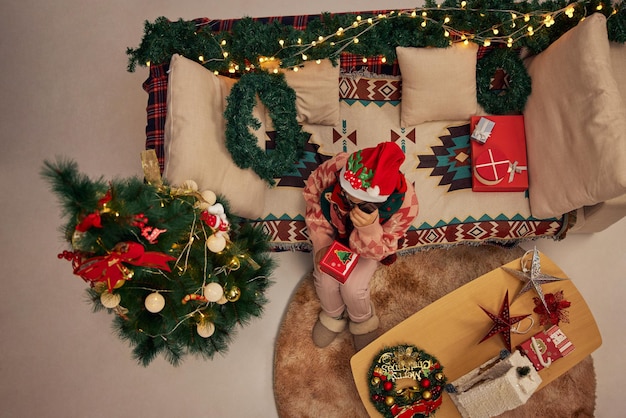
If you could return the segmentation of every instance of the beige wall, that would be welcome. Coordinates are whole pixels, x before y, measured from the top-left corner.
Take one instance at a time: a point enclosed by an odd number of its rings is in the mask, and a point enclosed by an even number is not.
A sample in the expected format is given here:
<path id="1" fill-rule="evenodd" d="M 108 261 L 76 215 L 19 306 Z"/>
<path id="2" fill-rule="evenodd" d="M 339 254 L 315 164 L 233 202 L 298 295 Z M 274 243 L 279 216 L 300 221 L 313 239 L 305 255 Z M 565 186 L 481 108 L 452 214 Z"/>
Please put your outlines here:
<path id="1" fill-rule="evenodd" d="M 278 322 L 267 325 L 264 353 L 235 344 L 226 360 L 188 361 L 178 370 L 158 359 L 146 370 L 134 363 L 127 344 L 117 339 L 110 330 L 111 317 L 103 313 L 93 314 L 85 298 L 85 283 L 71 273 L 70 264 L 56 257 L 65 248 L 58 231 L 61 221 L 57 201 L 39 175 L 43 160 L 58 155 L 76 160 L 83 171 L 92 176 L 121 177 L 140 174 L 139 153 L 143 148 L 147 96 L 140 86 L 148 72 L 142 67 L 133 74 L 126 72 L 126 47 L 138 47 L 143 31 L 143 22 L 163 15 L 171 19 L 203 17 L 221 18 L 312 13 L 388 7 L 412 7 L 413 1 L 394 2 L 380 1 L 341 2 L 326 0 L 311 2 L 232 0 L 226 1 L 42 0 L 3 1 L 0 7 L 0 176 L 2 199 L 0 206 L 0 235 L 2 239 L 2 272 L 0 276 L 0 417 L 78 417 L 271 416 L 272 395 L 271 386 L 272 339 Z M 257 375 L 247 387 L 240 382 L 243 375 Z M 280 319 L 280 306 L 274 317 Z"/>

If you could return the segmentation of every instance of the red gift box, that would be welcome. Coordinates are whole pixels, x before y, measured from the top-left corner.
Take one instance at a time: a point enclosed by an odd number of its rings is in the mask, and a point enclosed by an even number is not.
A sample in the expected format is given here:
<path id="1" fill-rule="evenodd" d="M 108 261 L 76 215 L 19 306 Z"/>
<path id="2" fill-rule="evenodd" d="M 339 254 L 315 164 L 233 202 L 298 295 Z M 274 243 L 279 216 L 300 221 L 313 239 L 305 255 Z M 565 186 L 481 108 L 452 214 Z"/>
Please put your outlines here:
<path id="1" fill-rule="evenodd" d="M 574 350 L 574 346 L 571 342 L 560 329 L 556 325 L 545 331 L 541 331 L 528 340 L 523 343 L 518 347 L 523 354 L 532 362 L 537 371 L 541 370 L 560 358 L 565 356 Z"/>
<path id="2" fill-rule="evenodd" d="M 342 284 L 346 282 L 350 274 L 356 266 L 359 255 L 355 253 L 349 248 L 335 241 L 330 247 L 320 262 L 320 269 L 324 272 L 332 276 Z"/>
<path id="3" fill-rule="evenodd" d="M 485 118 L 495 123 L 490 135 L 484 144 L 477 141 L 471 141 L 472 175 L 472 190 L 478 192 L 492 192 L 496 191 L 507 192 L 525 191 L 528 187 L 528 178 L 524 119 L 522 115 L 512 116 L 475 116 L 471 117 L 470 131 L 473 131 L 480 119 Z"/>

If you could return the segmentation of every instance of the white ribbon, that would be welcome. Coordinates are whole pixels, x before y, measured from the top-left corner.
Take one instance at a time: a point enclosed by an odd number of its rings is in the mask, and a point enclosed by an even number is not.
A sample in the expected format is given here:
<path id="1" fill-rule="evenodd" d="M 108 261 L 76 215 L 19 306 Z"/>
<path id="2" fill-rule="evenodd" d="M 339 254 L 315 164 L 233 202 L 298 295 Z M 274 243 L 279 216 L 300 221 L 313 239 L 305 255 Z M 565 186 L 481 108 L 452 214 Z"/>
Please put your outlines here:
<path id="1" fill-rule="evenodd" d="M 518 161 L 516 161 L 512 163 L 509 162 L 509 167 L 507 171 L 509 173 L 509 177 L 508 181 L 509 183 L 513 182 L 515 174 L 518 173 L 519 175 L 523 171 L 527 170 L 527 166 L 520 166 Z"/>

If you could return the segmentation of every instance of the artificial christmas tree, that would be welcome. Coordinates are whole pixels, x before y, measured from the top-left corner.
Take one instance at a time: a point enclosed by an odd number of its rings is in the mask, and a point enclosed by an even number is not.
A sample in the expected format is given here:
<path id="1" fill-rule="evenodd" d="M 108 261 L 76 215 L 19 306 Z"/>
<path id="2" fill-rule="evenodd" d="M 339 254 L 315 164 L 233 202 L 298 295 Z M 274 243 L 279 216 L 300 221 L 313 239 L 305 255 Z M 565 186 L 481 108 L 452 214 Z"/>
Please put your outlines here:
<path id="1" fill-rule="evenodd" d="M 209 359 L 217 352 L 224 352 L 238 327 L 261 315 L 266 299 L 263 293 L 271 283 L 270 276 L 275 264 L 268 253 L 268 238 L 261 230 L 229 216 L 227 202 L 222 201 L 209 191 L 198 191 L 194 181 L 187 182 L 180 188 L 170 187 L 154 176 L 107 181 L 103 179 L 92 180 L 79 172 L 76 163 L 69 161 L 46 162 L 42 172 L 58 196 L 67 222 L 63 229 L 64 238 L 72 248 L 58 255 L 72 262 L 74 272 L 90 284 L 88 292 L 95 311 L 105 309 L 115 313 L 114 326 L 121 339 L 129 341 L 135 358 L 145 367 L 160 353 L 175 366 L 187 354 L 197 354 Z"/>

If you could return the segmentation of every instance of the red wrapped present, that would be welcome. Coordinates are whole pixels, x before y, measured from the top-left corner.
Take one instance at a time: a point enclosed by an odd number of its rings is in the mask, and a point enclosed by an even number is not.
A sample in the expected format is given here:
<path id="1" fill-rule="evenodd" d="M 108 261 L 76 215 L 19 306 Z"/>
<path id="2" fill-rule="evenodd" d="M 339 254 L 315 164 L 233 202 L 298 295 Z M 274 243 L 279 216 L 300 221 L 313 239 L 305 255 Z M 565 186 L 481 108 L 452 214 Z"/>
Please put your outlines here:
<path id="1" fill-rule="evenodd" d="M 484 144 L 478 141 L 471 141 L 472 175 L 472 190 L 478 192 L 491 192 L 495 191 L 510 192 L 525 191 L 528 187 L 528 178 L 524 118 L 520 115 L 513 116 L 473 116 L 471 120 L 470 131 L 474 130 L 481 118 L 487 119 L 495 123 L 494 124 L 489 135 Z"/>
<path id="2" fill-rule="evenodd" d="M 553 326 L 545 331 L 541 331 L 523 343 L 518 348 L 532 363 L 537 371 L 550 366 L 553 362 L 570 353 L 575 347 L 558 326 Z"/>
<path id="3" fill-rule="evenodd" d="M 341 283 L 345 283 L 356 265 L 359 255 L 355 253 L 349 248 L 335 241 L 330 247 L 320 262 L 320 269 L 333 277 Z"/>

